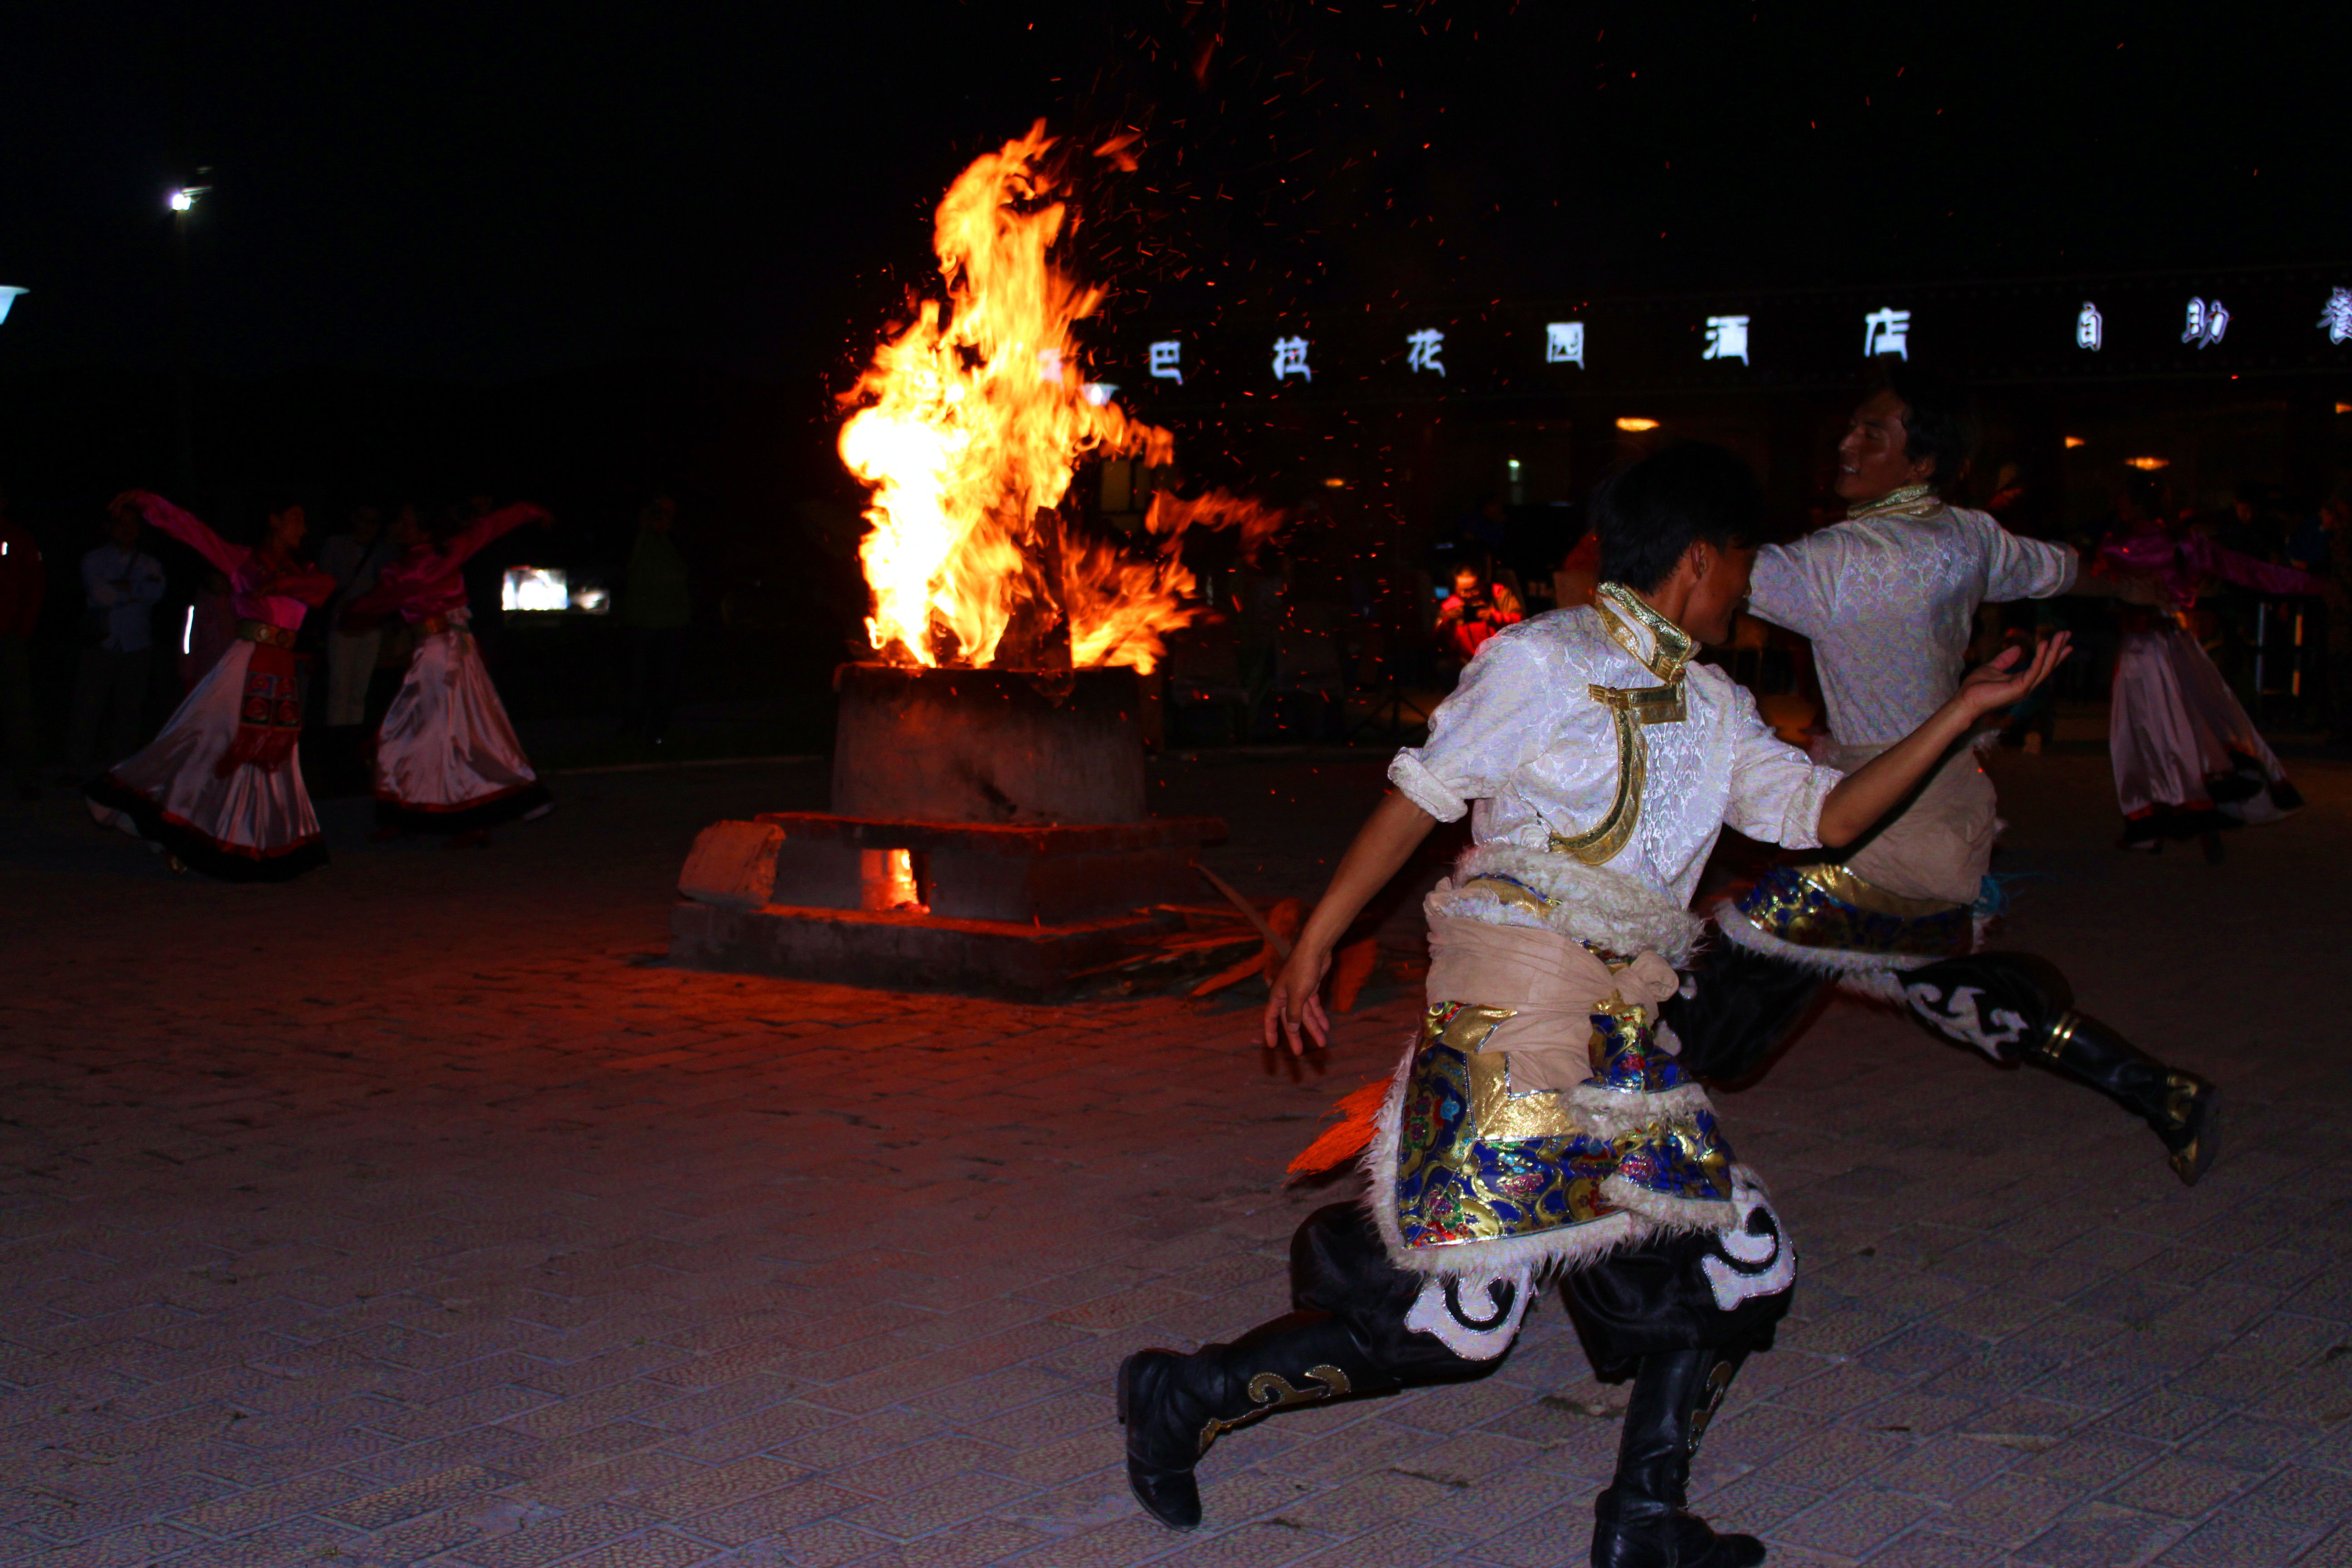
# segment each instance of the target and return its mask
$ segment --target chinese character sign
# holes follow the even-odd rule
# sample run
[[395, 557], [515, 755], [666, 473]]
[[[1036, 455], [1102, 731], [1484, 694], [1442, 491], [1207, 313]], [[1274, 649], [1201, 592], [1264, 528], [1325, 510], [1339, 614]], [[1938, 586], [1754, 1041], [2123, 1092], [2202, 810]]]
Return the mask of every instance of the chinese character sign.
[[2075, 336], [2078, 348], [2097, 353], [2103, 346], [2103, 317], [2094, 302], [2084, 301], [2077, 317]]
[[[2333, 289], [2317, 324], [2327, 333], [2331, 344], [2340, 345], [2352, 338], [2352, 289]], [[0, 309], [5, 309], [5, 302], [0, 302]]]
[[1748, 332], [1750, 318], [1745, 315], [1706, 317], [1706, 347], [1701, 357], [1711, 360], [1738, 358], [1744, 364], [1751, 363], [1748, 357]]
[[1425, 329], [1408, 333], [1408, 369], [1416, 373], [1425, 370], [1433, 371], [1442, 377], [1446, 374], [1439, 357], [1444, 348], [1444, 332], [1434, 329]]
[[1181, 342], [1175, 340], [1152, 342], [1149, 346], [1149, 374], [1155, 379], [1171, 379], [1182, 385], [1183, 378], [1181, 363]]
[[1907, 331], [1910, 319], [1910, 311], [1883, 309], [1865, 315], [1865, 358], [1874, 358], [1883, 354], [1892, 354], [1907, 360]]
[[1273, 371], [1277, 382], [1293, 374], [1297, 374], [1312, 382], [1312, 372], [1308, 363], [1309, 342], [1302, 337], [1276, 339], [1274, 344]]
[[2192, 298], [2187, 306], [2187, 324], [2181, 339], [2184, 343], [2192, 343], [2201, 350], [2222, 342], [2231, 315], [2219, 300], [2208, 300]]
[[1546, 363], [1573, 363], [1580, 368], [1584, 368], [1584, 325], [1581, 321], [1549, 322], [1546, 328]]

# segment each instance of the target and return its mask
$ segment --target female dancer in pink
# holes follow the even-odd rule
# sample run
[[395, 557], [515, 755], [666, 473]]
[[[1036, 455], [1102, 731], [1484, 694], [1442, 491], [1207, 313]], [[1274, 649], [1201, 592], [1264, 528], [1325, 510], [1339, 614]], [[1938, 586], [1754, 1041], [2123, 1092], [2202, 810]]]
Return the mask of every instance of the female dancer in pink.
[[409, 830], [449, 833], [446, 848], [486, 845], [488, 827], [505, 820], [535, 820], [552, 811], [552, 799], [526, 760], [470, 633], [462, 567], [470, 557], [500, 536], [530, 521], [551, 524], [552, 517], [535, 504], [518, 503], [450, 531], [429, 532], [404, 509], [391, 531], [405, 552], [381, 571], [376, 586], [345, 611], [345, 625], [355, 630], [395, 613], [413, 626], [416, 640], [406, 676], [379, 730], [373, 773], [379, 841]]
[[2099, 569], [2151, 578], [2164, 597], [2159, 608], [2126, 611], [2126, 630], [2118, 648], [2110, 713], [2110, 751], [2126, 829], [2118, 847], [2160, 851], [2164, 839], [2202, 837], [2208, 858], [2219, 858], [2218, 827], [2276, 821], [2300, 808], [2304, 800], [2197, 638], [2183, 626], [2200, 584], [2215, 577], [2269, 595], [2321, 595], [2327, 587], [2320, 579], [2215, 545], [2199, 533], [2169, 530], [2161, 514], [2162, 487], [2150, 478], [2128, 482], [2118, 506], [2124, 527], [2101, 546]]
[[133, 515], [194, 549], [229, 579], [231, 606], [239, 622], [236, 639], [189, 694], [153, 742], [86, 787], [90, 811], [98, 821], [163, 847], [179, 868], [232, 880], [285, 881], [327, 860], [327, 852], [302, 777], [297, 748], [301, 721], [293, 644], [304, 615], [334, 593], [335, 580], [294, 560], [307, 526], [302, 507], [289, 503], [270, 510], [259, 548], [229, 545], [196, 519], [157, 495], [129, 490], [112, 503], [117, 515]]

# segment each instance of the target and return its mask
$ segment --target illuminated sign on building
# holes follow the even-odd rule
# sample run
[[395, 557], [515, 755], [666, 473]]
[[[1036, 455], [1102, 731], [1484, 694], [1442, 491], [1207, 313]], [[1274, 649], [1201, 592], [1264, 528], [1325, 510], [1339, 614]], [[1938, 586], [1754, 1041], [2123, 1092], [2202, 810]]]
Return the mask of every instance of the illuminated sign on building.
[[1444, 348], [1444, 332], [1434, 329], [1424, 329], [1408, 333], [1408, 369], [1416, 373], [1424, 370], [1433, 371], [1442, 377], [1446, 373], [1439, 356]]
[[1546, 329], [1546, 363], [1575, 363], [1580, 369], [1584, 367], [1584, 325], [1581, 321], [1547, 322]]
[[1279, 338], [1274, 342], [1273, 373], [1278, 382], [1292, 374], [1298, 374], [1312, 382], [1313, 374], [1308, 363], [1309, 342], [1302, 337]]
[[1745, 314], [1706, 317], [1707, 345], [1702, 355], [1704, 359], [1714, 360], [1738, 358], [1744, 364], [1751, 363], [1748, 357], [1748, 331], [1750, 318]]
[[2181, 340], [2184, 343], [2191, 343], [2201, 349], [2217, 344], [2222, 341], [2231, 315], [2219, 300], [2209, 300], [2192, 298], [2187, 305], [2187, 323]]
[[1909, 310], [1897, 310], [1890, 308], [1870, 312], [1865, 317], [1865, 358], [1874, 358], [1883, 354], [1893, 354], [1907, 361], [1907, 331], [1911, 314]]
[[2103, 344], [2103, 317], [2095, 303], [2085, 300], [2078, 315], [2075, 331], [2075, 341], [2078, 347], [2090, 352], [2098, 352]]
[[[2341, 344], [2352, 338], [2352, 289], [2333, 289], [2317, 324], [2326, 331], [2332, 344]], [[0, 313], [5, 313], [5, 302], [0, 302]]]
[[1183, 377], [1181, 366], [1181, 342], [1177, 340], [1151, 342], [1149, 345], [1149, 374], [1155, 379], [1171, 379], [1182, 385]]

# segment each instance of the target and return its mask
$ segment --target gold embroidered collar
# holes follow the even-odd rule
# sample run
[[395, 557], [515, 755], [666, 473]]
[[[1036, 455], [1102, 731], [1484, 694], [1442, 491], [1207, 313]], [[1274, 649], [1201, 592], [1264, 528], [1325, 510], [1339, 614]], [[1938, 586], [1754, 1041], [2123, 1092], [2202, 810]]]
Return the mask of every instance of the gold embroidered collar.
[[1899, 515], [1923, 518], [1945, 505], [1929, 483], [1920, 483], [1901, 487], [1873, 500], [1850, 506], [1847, 514], [1849, 520], [1878, 516]]
[[[1612, 582], [1601, 584], [1594, 604], [1601, 612], [1605, 631], [1629, 656], [1650, 670], [1659, 680], [1671, 686], [1682, 680], [1685, 667], [1696, 650], [1696, 640], [1672, 621], [1656, 612], [1622, 584]], [[1637, 626], [1650, 634], [1651, 651], [1645, 652], [1633, 628]]]

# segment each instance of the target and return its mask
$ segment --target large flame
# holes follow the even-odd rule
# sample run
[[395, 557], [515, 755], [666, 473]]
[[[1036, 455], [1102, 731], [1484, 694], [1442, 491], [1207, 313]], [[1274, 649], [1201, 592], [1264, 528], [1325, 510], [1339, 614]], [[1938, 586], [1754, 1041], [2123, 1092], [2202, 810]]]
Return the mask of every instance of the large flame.
[[[1172, 459], [1172, 436], [1089, 396], [1070, 328], [1099, 304], [1102, 290], [1082, 285], [1047, 259], [1066, 216], [1039, 161], [1053, 142], [1041, 122], [1028, 135], [975, 161], [952, 184], [936, 213], [935, 242], [948, 301], [923, 300], [913, 323], [885, 343], [845, 402], [858, 405], [838, 438], [843, 460], [873, 491], [860, 554], [873, 602], [868, 637], [885, 658], [929, 664], [990, 665], [1014, 623], [1066, 637], [1074, 666], [1129, 665], [1149, 673], [1162, 651], [1161, 635], [1191, 620], [1192, 577], [1175, 556], [1186, 523], [1241, 521], [1251, 534], [1270, 532], [1279, 516], [1222, 494], [1171, 510], [1157, 497], [1146, 522], [1160, 547], [1140, 559], [1109, 543], [1067, 541], [1058, 514], [1078, 461], [1088, 457], [1139, 457], [1150, 466]], [[1003, 650], [1016, 662], [1034, 659], [1036, 649], [1028, 642]]]

